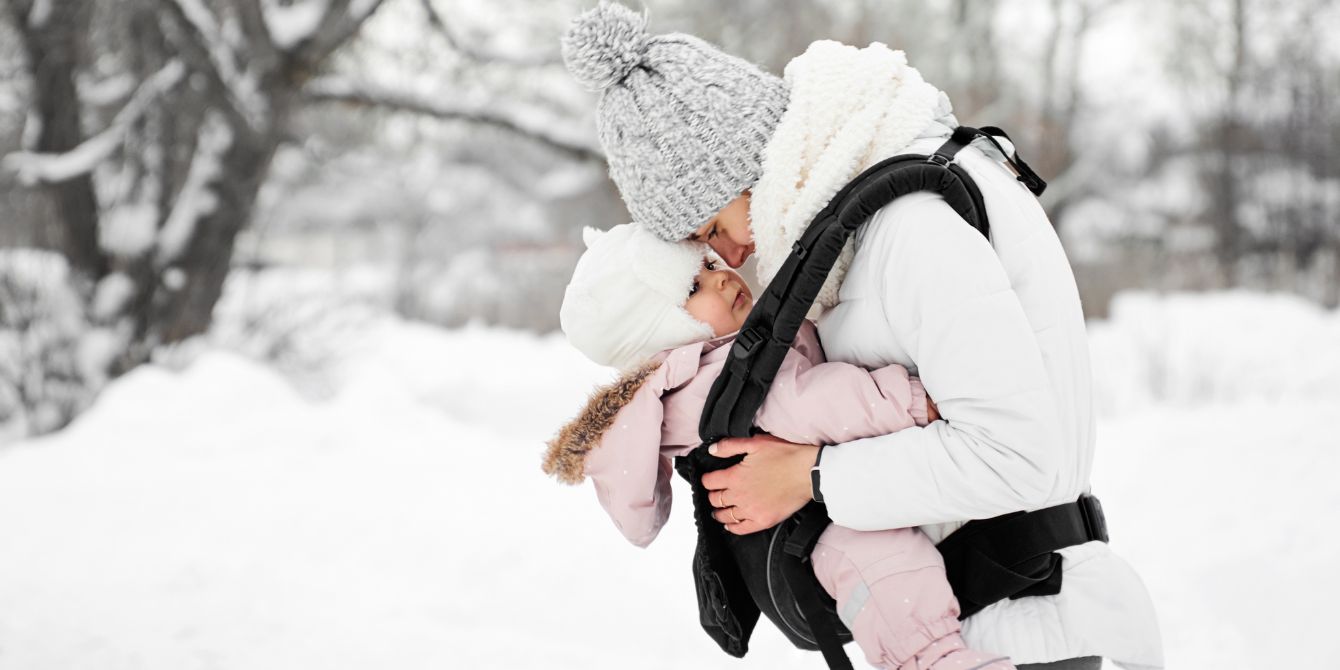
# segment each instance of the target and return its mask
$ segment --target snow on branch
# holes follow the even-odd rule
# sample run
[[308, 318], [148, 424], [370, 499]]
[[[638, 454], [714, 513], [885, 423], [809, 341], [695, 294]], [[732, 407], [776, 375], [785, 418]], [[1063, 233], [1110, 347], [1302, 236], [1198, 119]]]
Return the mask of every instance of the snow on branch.
[[262, 6], [264, 19], [274, 44], [282, 50], [289, 50], [298, 44], [310, 38], [316, 32], [329, 8], [329, 0], [304, 0], [285, 5], [275, 0], [264, 0]]
[[14, 172], [22, 184], [30, 186], [40, 183], [56, 184], [89, 173], [123, 144], [128, 129], [144, 112], [152, 101], [178, 83], [184, 75], [185, 67], [180, 61], [174, 59], [142, 83], [126, 105], [120, 110], [106, 129], [70, 150], [59, 154], [20, 151], [5, 156], [3, 163], [5, 168]]
[[185, 181], [165, 222], [158, 234], [155, 262], [158, 267], [167, 267], [179, 258], [194, 235], [198, 221], [217, 209], [218, 197], [214, 191], [214, 184], [223, 173], [222, 159], [234, 140], [230, 126], [220, 113], [212, 110], [206, 117], [198, 132], [195, 152], [192, 158]]
[[138, 83], [136, 77], [128, 73], [120, 73], [99, 80], [95, 80], [88, 76], [82, 76], [77, 79], [80, 102], [96, 107], [109, 107], [120, 103], [133, 93]]
[[448, 120], [459, 120], [485, 124], [504, 129], [547, 145], [580, 160], [604, 161], [604, 154], [593, 134], [573, 121], [555, 117], [552, 113], [525, 106], [496, 104], [488, 106], [463, 104], [431, 97], [414, 92], [398, 91], [365, 83], [355, 83], [339, 77], [323, 77], [310, 82], [303, 90], [308, 99], [317, 102], [336, 102], [365, 107], [378, 107], [390, 110], [408, 112]]
[[238, 60], [213, 12], [200, 0], [170, 0], [196, 34], [214, 72], [224, 87], [230, 102], [251, 129], [259, 131], [265, 127], [269, 113], [269, 106], [259, 87], [259, 80], [253, 72], [239, 70]]
[[360, 23], [368, 18], [375, 9], [380, 5], [383, 0], [352, 0], [349, 6], [348, 11], [349, 16]]
[[44, 28], [51, 15], [53, 7], [52, 0], [35, 0], [28, 11], [27, 22], [28, 26], [33, 29], [39, 29]]

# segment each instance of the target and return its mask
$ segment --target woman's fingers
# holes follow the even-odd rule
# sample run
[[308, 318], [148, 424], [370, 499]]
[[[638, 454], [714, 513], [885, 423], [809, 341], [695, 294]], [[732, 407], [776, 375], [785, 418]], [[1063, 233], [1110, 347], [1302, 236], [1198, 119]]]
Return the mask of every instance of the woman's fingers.
[[737, 535], [745, 535], [771, 527], [775, 523], [766, 523], [753, 519], [738, 506], [728, 505], [728, 490], [709, 490], [708, 495], [709, 502], [715, 508], [712, 514], [713, 518], [723, 525], [727, 531]]
[[704, 487], [710, 490], [725, 490], [729, 488], [733, 481], [734, 472], [739, 465], [724, 469], [708, 472], [702, 475], [702, 483]]
[[727, 526], [737, 525], [746, 521], [747, 519], [743, 512], [738, 507], [728, 507], [723, 509], [717, 509], [712, 512], [712, 516], [719, 522]]
[[750, 519], [746, 519], [737, 524], [725, 524], [724, 528], [729, 532], [736, 535], [745, 535], [764, 530], [770, 527], [756, 520]]
[[747, 438], [724, 438], [708, 447], [708, 453], [719, 458], [728, 458], [741, 455], [747, 456], [756, 450], [761, 441], [768, 439], [777, 439], [765, 433], [761, 433], [755, 436]]

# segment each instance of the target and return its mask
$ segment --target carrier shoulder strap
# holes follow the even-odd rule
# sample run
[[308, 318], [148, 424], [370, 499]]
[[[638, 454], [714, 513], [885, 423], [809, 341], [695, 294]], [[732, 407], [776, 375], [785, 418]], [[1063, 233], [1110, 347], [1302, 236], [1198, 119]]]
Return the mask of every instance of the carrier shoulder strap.
[[[709, 393], [699, 427], [703, 445], [683, 459], [686, 465], [696, 457], [706, 462], [719, 461], [706, 453], [707, 447], [725, 437], [745, 437], [751, 435], [754, 418], [803, 321], [849, 236], [881, 209], [900, 196], [921, 191], [937, 192], [962, 218], [989, 239], [990, 231], [985, 204], [975, 182], [954, 160], [960, 151], [979, 137], [1005, 136], [1003, 132], [960, 127], [932, 155], [899, 155], [874, 165], [849, 183], [816, 215], [768, 287], [763, 291], [733, 343], [726, 363]], [[800, 525], [788, 541], [781, 568], [830, 668], [844, 670], [851, 667], [842, 649], [842, 639], [824, 614], [821, 593], [807, 558], [820, 532], [831, 522], [820, 504], [811, 503], [797, 521]], [[1006, 161], [1032, 193], [1040, 194], [1045, 185], [1017, 156], [1009, 155], [996, 143]], [[711, 510], [704, 497], [695, 496], [695, 515], [706, 515]], [[702, 488], [700, 478], [687, 473], [696, 493]], [[700, 542], [716, 536], [699, 527]], [[740, 459], [736, 457], [714, 465], [719, 468]]]
[[841, 190], [815, 217], [748, 315], [728, 355], [727, 362], [708, 395], [699, 428], [704, 447], [726, 437], [749, 437], [754, 419], [797, 332], [849, 236], [884, 206], [901, 196], [922, 191], [937, 193], [966, 221], [989, 239], [990, 233], [985, 203], [973, 179], [954, 160], [959, 152], [980, 136], [995, 143], [1019, 177], [1035, 193], [1041, 193], [1046, 184], [1016, 156], [1005, 153], [993, 136], [1005, 136], [1000, 129], [959, 127], [937, 151], [930, 155], [905, 154], [886, 159], [861, 173]]

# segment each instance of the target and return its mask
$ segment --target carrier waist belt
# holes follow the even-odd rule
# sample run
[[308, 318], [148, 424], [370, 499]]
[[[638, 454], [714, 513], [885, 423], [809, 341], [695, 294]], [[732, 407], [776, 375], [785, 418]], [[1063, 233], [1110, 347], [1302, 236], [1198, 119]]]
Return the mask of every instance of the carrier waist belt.
[[1029, 512], [1015, 512], [990, 519], [970, 521], [936, 545], [944, 559], [947, 578], [961, 606], [961, 620], [1005, 598], [1054, 595], [1062, 590], [1062, 557], [1055, 551], [1093, 541], [1107, 542], [1109, 538], [1101, 505], [1096, 497], [1086, 494], [1074, 502]]

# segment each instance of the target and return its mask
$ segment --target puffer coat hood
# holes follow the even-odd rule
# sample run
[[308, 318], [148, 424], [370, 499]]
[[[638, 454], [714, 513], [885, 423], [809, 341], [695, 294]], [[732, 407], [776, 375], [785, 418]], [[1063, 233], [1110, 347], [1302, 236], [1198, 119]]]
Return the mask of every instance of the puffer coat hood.
[[660, 362], [649, 362], [639, 367], [625, 372], [615, 382], [596, 388], [576, 418], [563, 426], [555, 437], [548, 441], [542, 467], [543, 471], [565, 484], [576, 485], [585, 481], [585, 457], [593, 448], [597, 447], [617, 415], [634, 397], [643, 386], [649, 376], [661, 367]]

